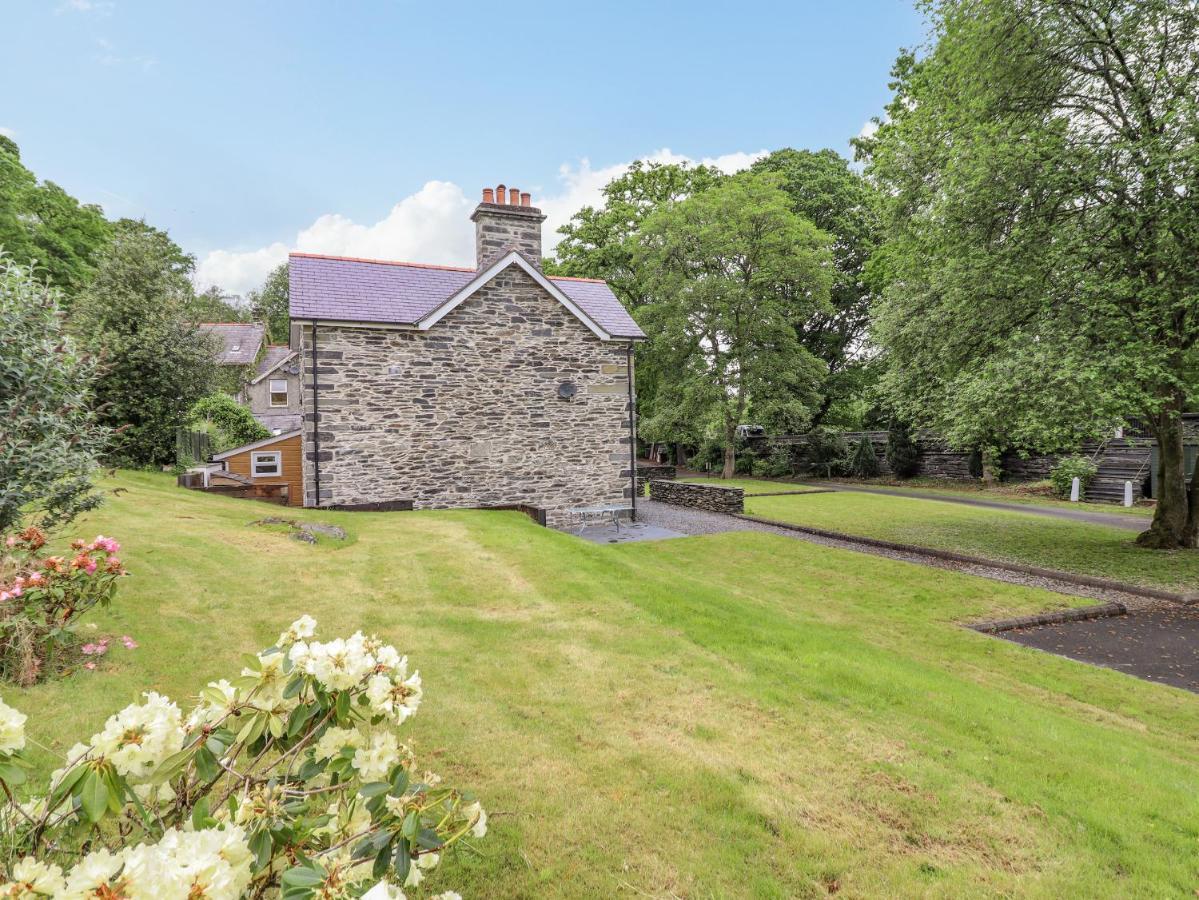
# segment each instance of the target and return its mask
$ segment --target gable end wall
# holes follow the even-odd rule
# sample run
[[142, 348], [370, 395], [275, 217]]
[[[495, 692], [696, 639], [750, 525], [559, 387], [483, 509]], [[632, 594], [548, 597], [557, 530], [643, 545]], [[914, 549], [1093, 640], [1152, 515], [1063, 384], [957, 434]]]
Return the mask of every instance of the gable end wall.
[[[317, 335], [321, 504], [344, 506], [411, 501], [415, 509], [531, 506], [547, 510], [547, 524], [561, 524], [569, 507], [630, 503], [628, 382], [626, 378], [627, 344], [602, 341], [515, 265], [500, 273], [428, 331], [319, 325]], [[319, 505], [315, 490], [316, 445], [312, 411], [311, 326], [301, 327], [304, 403], [305, 505]], [[558, 384], [573, 381], [579, 391], [571, 402], [557, 398]]]

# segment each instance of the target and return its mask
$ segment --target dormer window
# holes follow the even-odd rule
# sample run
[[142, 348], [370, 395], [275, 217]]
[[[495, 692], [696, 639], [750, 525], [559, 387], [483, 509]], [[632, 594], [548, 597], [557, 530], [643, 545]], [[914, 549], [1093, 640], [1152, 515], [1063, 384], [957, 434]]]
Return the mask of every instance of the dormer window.
[[240, 344], [235, 343], [231, 346], [231, 350], [232, 352], [236, 352], [240, 351], [241, 347]]

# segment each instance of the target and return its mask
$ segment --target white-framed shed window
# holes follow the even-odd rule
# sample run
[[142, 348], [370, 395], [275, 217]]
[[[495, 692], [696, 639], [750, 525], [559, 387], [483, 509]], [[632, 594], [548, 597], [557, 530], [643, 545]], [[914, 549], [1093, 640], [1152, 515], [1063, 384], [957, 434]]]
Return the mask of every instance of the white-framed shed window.
[[284, 407], [288, 405], [288, 383], [286, 379], [271, 379], [269, 382], [270, 407]]
[[267, 452], [252, 452], [251, 457], [251, 467], [252, 475], [257, 477], [268, 476], [281, 476], [282, 472], [281, 457], [281, 451], [269, 451]]

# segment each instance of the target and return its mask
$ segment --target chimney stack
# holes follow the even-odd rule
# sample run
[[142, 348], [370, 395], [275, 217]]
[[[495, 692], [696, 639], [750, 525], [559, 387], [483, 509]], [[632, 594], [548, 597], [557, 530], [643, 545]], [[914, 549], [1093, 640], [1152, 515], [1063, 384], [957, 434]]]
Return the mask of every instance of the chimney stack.
[[470, 216], [476, 227], [476, 268], [481, 270], [512, 249], [517, 249], [533, 264], [540, 269], [542, 252], [541, 225], [545, 218], [540, 209], [531, 206], [531, 195], [516, 188], [509, 189], [502, 185], [482, 189], [482, 201]]

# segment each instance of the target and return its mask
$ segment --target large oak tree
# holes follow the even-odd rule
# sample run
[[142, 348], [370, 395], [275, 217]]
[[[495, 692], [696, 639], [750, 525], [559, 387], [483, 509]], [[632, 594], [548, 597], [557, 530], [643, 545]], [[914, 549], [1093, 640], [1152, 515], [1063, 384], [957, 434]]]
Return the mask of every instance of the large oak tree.
[[1131, 418], [1145, 421], [1160, 444], [1160, 494], [1152, 526], [1138, 541], [1149, 548], [1195, 547], [1199, 526], [1199, 503], [1186, 492], [1182, 422], [1199, 325], [1199, 14], [1195, 0], [931, 0], [923, 4], [932, 25], [932, 39], [923, 52], [902, 54], [895, 67], [895, 97], [876, 136], [862, 145], [872, 174], [890, 195], [889, 232], [878, 265], [888, 281], [874, 332], [888, 354], [887, 391], [903, 412], [966, 446], [1007, 444], [1049, 450], [1068, 447]]

